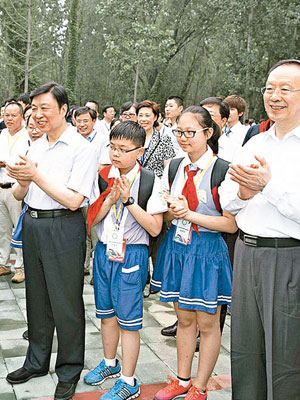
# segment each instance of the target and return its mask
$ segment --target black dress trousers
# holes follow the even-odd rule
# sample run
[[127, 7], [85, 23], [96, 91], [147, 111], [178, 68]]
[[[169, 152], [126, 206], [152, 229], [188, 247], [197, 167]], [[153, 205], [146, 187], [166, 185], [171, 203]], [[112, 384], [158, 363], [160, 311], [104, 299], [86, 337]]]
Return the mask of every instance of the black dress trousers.
[[56, 327], [58, 342], [57, 357], [55, 371], [60, 382], [77, 382], [84, 365], [85, 322], [83, 296], [84, 264], [86, 245], [86, 229], [83, 214], [79, 211], [73, 214], [51, 218], [32, 218], [27, 212], [24, 217], [22, 232], [24, 261], [26, 280], [26, 299], [29, 335], [29, 345], [24, 366], [29, 372], [48, 372], [54, 331]]

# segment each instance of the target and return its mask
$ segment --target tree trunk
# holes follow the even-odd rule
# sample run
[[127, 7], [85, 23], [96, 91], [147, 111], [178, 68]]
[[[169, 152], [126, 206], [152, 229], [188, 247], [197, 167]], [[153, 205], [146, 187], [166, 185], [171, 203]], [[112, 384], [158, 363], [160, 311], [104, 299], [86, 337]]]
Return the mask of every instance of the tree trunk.
[[136, 68], [136, 76], [134, 90], [134, 100], [132, 101], [136, 102], [137, 100], [138, 83], [139, 77], [139, 63], [138, 61]]
[[24, 88], [24, 93], [28, 92], [29, 80], [29, 66], [30, 60], [31, 40], [31, 24], [32, 20], [31, 9], [31, 0], [28, 0], [27, 25], [27, 32], [26, 51], [25, 65]]

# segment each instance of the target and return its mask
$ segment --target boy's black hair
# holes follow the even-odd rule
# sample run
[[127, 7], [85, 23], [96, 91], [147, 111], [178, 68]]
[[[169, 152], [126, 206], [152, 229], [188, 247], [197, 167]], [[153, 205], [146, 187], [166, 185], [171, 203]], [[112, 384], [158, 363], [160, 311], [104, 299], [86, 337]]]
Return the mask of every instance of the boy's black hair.
[[118, 124], [111, 130], [110, 135], [110, 140], [115, 139], [124, 139], [132, 141], [133, 144], [137, 146], [144, 146], [146, 138], [146, 133], [143, 127], [136, 122], [132, 121], [124, 121], [126, 122], [121, 122]]

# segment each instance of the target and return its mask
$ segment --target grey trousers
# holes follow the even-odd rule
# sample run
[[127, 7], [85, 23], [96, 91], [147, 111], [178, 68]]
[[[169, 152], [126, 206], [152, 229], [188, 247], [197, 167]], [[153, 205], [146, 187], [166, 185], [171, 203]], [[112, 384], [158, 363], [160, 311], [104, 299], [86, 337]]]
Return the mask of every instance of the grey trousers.
[[83, 267], [86, 248], [86, 231], [84, 218], [81, 212], [55, 218], [46, 218], [36, 219], [25, 213], [22, 230], [24, 258], [26, 281], [26, 300], [29, 336], [29, 345], [24, 366], [29, 372], [47, 372], [49, 368], [54, 329], [57, 331], [58, 346], [55, 370], [60, 382], [77, 382], [84, 365], [85, 317], [84, 318], [83, 288], [84, 272]]
[[232, 321], [231, 332], [232, 400], [280, 400], [285, 399], [300, 400], [300, 247], [284, 248], [262, 248], [247, 246], [239, 239], [236, 240], [235, 253], [231, 317]]

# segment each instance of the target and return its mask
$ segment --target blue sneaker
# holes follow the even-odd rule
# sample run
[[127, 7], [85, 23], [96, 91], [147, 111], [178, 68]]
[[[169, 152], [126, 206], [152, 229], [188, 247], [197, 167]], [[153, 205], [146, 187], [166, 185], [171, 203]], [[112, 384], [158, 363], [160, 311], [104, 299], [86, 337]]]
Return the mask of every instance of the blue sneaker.
[[136, 385], [132, 386], [128, 384], [123, 380], [122, 379], [118, 379], [115, 383], [115, 384], [110, 390], [100, 397], [101, 400], [128, 400], [137, 398], [140, 394], [140, 390], [137, 382], [135, 378], [135, 384]]
[[85, 375], [84, 380], [85, 383], [91, 385], [99, 385], [103, 383], [107, 378], [115, 378], [120, 376], [120, 372], [121, 368], [119, 361], [117, 359], [116, 367], [111, 367], [106, 365], [104, 358], [97, 367]]

